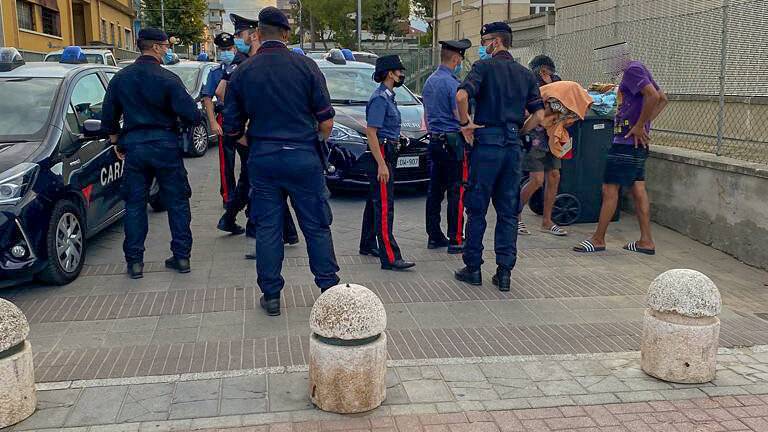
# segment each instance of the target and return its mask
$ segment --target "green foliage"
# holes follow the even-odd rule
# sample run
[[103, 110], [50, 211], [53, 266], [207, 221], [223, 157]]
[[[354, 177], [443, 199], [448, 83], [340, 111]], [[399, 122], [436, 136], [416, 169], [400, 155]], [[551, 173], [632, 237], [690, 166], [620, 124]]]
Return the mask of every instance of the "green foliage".
[[[317, 38], [323, 40], [323, 34], [330, 32], [334, 34], [335, 42], [344, 47], [354, 47], [356, 40], [356, 24], [357, 0], [303, 0], [302, 24], [306, 33], [310, 29], [310, 15], [314, 22]], [[408, 19], [410, 12], [410, 2], [406, 0], [362, 0], [362, 27], [376, 34], [382, 34], [388, 38], [401, 32], [403, 21]]]
[[[206, 0], [164, 0], [164, 5], [165, 31], [171, 36], [175, 36], [180, 39], [186, 45], [202, 42], [205, 26], [204, 19], [207, 12], [207, 4]], [[142, 12], [144, 16], [145, 25], [160, 28], [162, 27], [161, 8], [160, 0], [142, 0]]]

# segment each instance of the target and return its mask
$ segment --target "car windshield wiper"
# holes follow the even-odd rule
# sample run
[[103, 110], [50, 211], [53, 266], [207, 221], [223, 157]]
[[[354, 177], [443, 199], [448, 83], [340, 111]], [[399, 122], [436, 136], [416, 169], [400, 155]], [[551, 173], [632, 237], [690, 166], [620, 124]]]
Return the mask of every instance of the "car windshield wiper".
[[364, 100], [342, 99], [331, 99], [331, 103], [334, 104], [353, 105], [366, 104], [369, 102]]

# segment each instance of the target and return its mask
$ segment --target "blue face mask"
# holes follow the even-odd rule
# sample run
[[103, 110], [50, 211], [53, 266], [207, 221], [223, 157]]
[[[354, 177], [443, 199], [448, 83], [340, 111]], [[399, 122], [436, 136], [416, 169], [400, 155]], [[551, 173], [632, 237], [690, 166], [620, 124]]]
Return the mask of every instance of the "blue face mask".
[[485, 46], [481, 45], [478, 48], [478, 53], [481, 60], [483, 60], [488, 59], [492, 57], [492, 55], [488, 53]]
[[462, 69], [462, 63], [460, 63], [454, 68], [453, 73], [453, 74], [457, 76], [461, 73]]
[[247, 54], [250, 50], [250, 46], [244, 42], [244, 40], [240, 38], [236, 38], [234, 39], [235, 45], [238, 51], [244, 54]]
[[165, 64], [169, 64], [173, 62], [174, 57], [173, 56], [173, 52], [171, 48], [167, 49], [165, 54], [164, 55], [163, 60]]
[[231, 64], [234, 59], [235, 55], [234, 52], [230, 51], [223, 51], [219, 53], [219, 58], [221, 62], [227, 65]]

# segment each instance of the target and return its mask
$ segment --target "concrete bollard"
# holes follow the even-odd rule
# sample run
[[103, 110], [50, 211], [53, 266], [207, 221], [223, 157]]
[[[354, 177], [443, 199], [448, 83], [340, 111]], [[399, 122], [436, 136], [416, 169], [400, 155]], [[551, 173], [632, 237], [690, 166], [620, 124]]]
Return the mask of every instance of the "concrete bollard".
[[715, 284], [705, 275], [697, 271], [686, 269], [674, 269], [662, 273], [650, 285], [648, 296], [648, 308], [645, 312], [641, 345], [641, 367], [647, 374], [665, 381], [680, 383], [704, 383], [714, 379], [716, 370], [716, 358], [719, 339], [720, 322], [717, 316], [721, 310], [721, 296]]
[[379, 407], [386, 397], [386, 375], [387, 343], [384, 331], [386, 327], [386, 312], [380, 299], [370, 290], [360, 285], [346, 284], [333, 287], [321, 295], [312, 308], [310, 316], [311, 335], [309, 349], [309, 371], [310, 396], [313, 403], [322, 410], [341, 414], [365, 412]]
[[26, 340], [29, 333], [29, 327], [26, 317], [13, 303], [0, 298], [0, 429], [17, 423], [29, 417], [35, 410], [37, 404], [33, 366], [33, 357], [30, 344]]

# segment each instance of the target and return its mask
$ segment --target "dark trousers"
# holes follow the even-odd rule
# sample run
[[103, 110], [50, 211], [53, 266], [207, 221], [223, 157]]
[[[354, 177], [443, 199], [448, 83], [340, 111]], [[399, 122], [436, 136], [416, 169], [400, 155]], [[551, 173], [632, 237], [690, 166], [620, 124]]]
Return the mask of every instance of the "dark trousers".
[[378, 242], [380, 260], [384, 264], [391, 264], [398, 259], [402, 259], [401, 252], [393, 234], [394, 212], [394, 170], [391, 163], [386, 154], [382, 146], [382, 153], [387, 163], [390, 175], [388, 182], [382, 182], [377, 179], [377, 165], [373, 158], [368, 170], [369, 184], [369, 191], [363, 215], [360, 246], [361, 250], [376, 248]]
[[445, 141], [439, 139], [431, 140], [428, 150], [430, 177], [426, 202], [426, 229], [429, 239], [439, 240], [445, 237], [441, 228], [441, 210], [443, 199], [447, 194], [447, 232], [450, 243], [454, 245], [461, 245], [463, 241], [463, 230], [464, 214], [462, 174], [467, 168], [464, 158], [457, 158], [455, 152], [446, 147]]
[[[283, 216], [284, 220], [283, 225], [283, 240], [286, 242], [290, 240], [298, 239], [298, 232], [289, 208], [288, 195], [285, 193], [284, 200], [284, 211]], [[246, 230], [251, 237], [256, 237], [256, 230], [254, 206], [252, 202], [249, 206], [247, 227]], [[252, 196], [250, 200], [254, 200]]]
[[522, 151], [516, 128], [488, 128], [478, 129], [475, 133], [475, 143], [470, 153], [469, 168], [469, 179], [465, 198], [465, 204], [468, 214], [463, 260], [470, 269], [478, 269], [482, 265], [483, 237], [487, 226], [486, 219], [489, 204], [493, 202], [497, 217], [494, 240], [497, 266], [510, 270], [515, 266], [517, 254], [517, 229], [521, 174], [521, 155]]
[[326, 186], [322, 165], [317, 155], [312, 151], [284, 149], [273, 154], [253, 156], [248, 161], [252, 188], [253, 207], [257, 238], [256, 245], [257, 281], [265, 297], [269, 299], [278, 297], [285, 283], [281, 273], [284, 255], [283, 238], [283, 229], [285, 221], [285, 195], [289, 196], [307, 245], [310, 269], [314, 276], [316, 285], [322, 289], [336, 285], [339, 280], [337, 273], [339, 269], [335, 255], [331, 233], [332, 213], [328, 202], [329, 192]]
[[125, 236], [123, 246], [126, 262], [130, 264], [143, 262], [144, 244], [148, 231], [147, 206], [147, 193], [154, 177], [158, 181], [161, 198], [166, 207], [172, 240], [170, 246], [173, 255], [178, 258], [189, 258], [192, 246], [191, 219], [190, 204], [191, 190], [183, 162], [182, 153], [176, 142], [147, 142], [130, 149], [126, 155], [122, 185], [122, 191], [125, 202], [125, 215], [123, 219]]
[[[220, 174], [220, 190], [226, 211], [236, 214], [244, 209], [249, 203], [249, 199], [250, 187], [247, 162], [249, 153], [249, 147], [237, 144], [237, 140], [225, 135], [220, 141], [219, 152]], [[235, 174], [235, 160], [239, 155], [241, 168], [238, 178]]]

